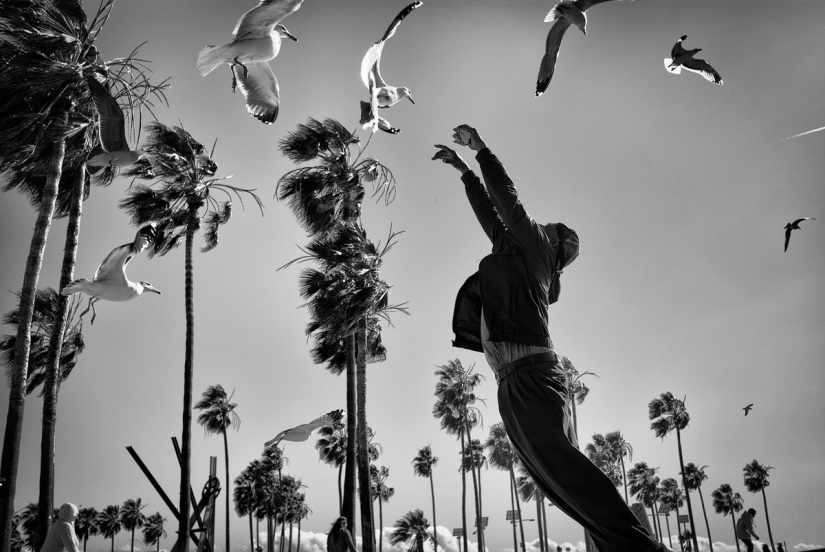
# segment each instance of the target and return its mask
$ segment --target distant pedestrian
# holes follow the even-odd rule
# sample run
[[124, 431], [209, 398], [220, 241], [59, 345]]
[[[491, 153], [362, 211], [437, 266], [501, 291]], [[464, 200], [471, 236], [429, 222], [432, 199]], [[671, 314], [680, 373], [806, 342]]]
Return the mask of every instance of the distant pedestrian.
[[752, 539], [760, 539], [755, 533], [755, 527], [754, 518], [757, 513], [755, 509], [751, 508], [742, 514], [736, 525], [736, 532], [737, 538], [743, 542], [747, 548], [747, 552], [753, 552], [754, 548], [753, 541]]
[[39, 552], [79, 552], [79, 548], [74, 526], [74, 522], [77, 517], [79, 511], [76, 505], [69, 503], [64, 503], [59, 510], [58, 518], [52, 525], [49, 530], [45, 541]]
[[347, 527], [347, 519], [342, 516], [335, 521], [331, 529], [327, 538], [327, 552], [357, 552], [351, 535]]
[[762, 548], [762, 552], [771, 552], [770, 546], [768, 544], [764, 543], [763, 542]]

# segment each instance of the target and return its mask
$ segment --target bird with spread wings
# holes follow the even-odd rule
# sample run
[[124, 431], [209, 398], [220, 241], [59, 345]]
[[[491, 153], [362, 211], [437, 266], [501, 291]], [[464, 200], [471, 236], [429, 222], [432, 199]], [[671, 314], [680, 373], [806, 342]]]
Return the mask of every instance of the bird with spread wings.
[[346, 412], [342, 409], [338, 409], [330, 412], [306, 424], [301, 425], [282, 431], [273, 438], [264, 444], [265, 448], [278, 444], [282, 440], [297, 442], [306, 441], [315, 430], [325, 426], [330, 426], [342, 420]]

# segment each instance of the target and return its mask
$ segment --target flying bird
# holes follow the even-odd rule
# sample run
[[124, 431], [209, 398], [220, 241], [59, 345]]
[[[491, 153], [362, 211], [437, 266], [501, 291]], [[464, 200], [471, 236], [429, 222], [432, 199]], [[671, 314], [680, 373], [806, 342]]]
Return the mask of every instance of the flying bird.
[[88, 78], [87, 82], [95, 108], [99, 116], [99, 122], [100, 148], [93, 149], [93, 154], [87, 161], [87, 165], [94, 167], [110, 167], [115, 166], [122, 167], [130, 165], [138, 161], [146, 152], [139, 148], [135, 150], [130, 149], [126, 138], [125, 125], [125, 118], [121, 108], [108, 90], [98, 81], [94, 78]]
[[238, 21], [233, 32], [233, 39], [230, 43], [220, 46], [208, 46], [202, 49], [198, 56], [197, 69], [204, 77], [224, 62], [229, 64], [233, 74], [232, 85], [233, 93], [238, 86], [246, 98], [247, 111], [265, 124], [272, 124], [278, 116], [280, 99], [278, 82], [268, 62], [278, 55], [283, 38], [298, 41], [280, 22], [286, 17], [299, 9], [304, 0], [261, 0], [258, 6], [244, 13]]
[[113, 249], [99, 266], [92, 280], [80, 279], [73, 281], [61, 290], [61, 295], [66, 296], [76, 293], [84, 293], [90, 296], [88, 307], [79, 316], [83, 317], [91, 308], [93, 312], [91, 323], [93, 324], [96, 317], [96, 313], [94, 305], [99, 299], [120, 302], [127, 301], [138, 297], [145, 291], [162, 294], [147, 281], [133, 282], [129, 281], [125, 272], [126, 266], [133, 257], [141, 252], [156, 238], [156, 224], [152, 223], [139, 229], [132, 243], [128, 243]]
[[587, 20], [585, 11], [591, 7], [610, 0], [562, 0], [553, 6], [543, 22], [553, 22], [546, 39], [545, 53], [541, 61], [536, 88], [536, 97], [541, 96], [546, 90], [553, 75], [562, 39], [571, 23], [577, 27], [586, 35]]
[[341, 408], [330, 412], [308, 423], [282, 431], [273, 438], [264, 444], [265, 448], [275, 445], [282, 440], [297, 442], [306, 441], [315, 430], [325, 426], [330, 426], [343, 419], [345, 411]]
[[378, 115], [378, 104], [377, 89], [375, 85], [375, 79], [373, 74], [369, 74], [369, 79], [370, 83], [369, 87], [370, 97], [370, 102], [360, 101], [361, 111], [360, 123], [364, 129], [371, 129], [372, 134], [378, 129], [391, 134], [399, 134], [401, 130], [392, 126], [386, 119]]
[[752, 408], [753, 407], [753, 403], [752, 403], [743, 408], [743, 409], [745, 412], [745, 416], [747, 416], [749, 412]]
[[[411, 95], [410, 88], [389, 86], [380, 74], [380, 62], [383, 49], [387, 40], [394, 35], [402, 20], [415, 9], [422, 5], [422, 1], [416, 1], [403, 9], [392, 22], [381, 39], [371, 46], [362, 60], [361, 67], [361, 77], [364, 84], [372, 92], [371, 87], [375, 88], [377, 107], [386, 108], [398, 103], [403, 98], [409, 99], [411, 103], [415, 103]], [[371, 76], [375, 84], [371, 86]]]
[[683, 34], [673, 47], [671, 53], [672, 58], [665, 58], [664, 63], [668, 72], [675, 74], [680, 74], [682, 68], [701, 75], [707, 80], [715, 84], [722, 85], [723, 83], [721, 76], [716, 70], [703, 60], [692, 57], [703, 49], [701, 48], [686, 50], [682, 47], [682, 43], [688, 36]]
[[784, 251], [786, 252], [788, 247], [791, 234], [793, 230], [799, 230], [800, 228], [799, 224], [803, 221], [808, 220], [815, 220], [815, 218], [809, 217], [798, 219], [791, 223], [786, 224], [785, 229], [785, 242]]

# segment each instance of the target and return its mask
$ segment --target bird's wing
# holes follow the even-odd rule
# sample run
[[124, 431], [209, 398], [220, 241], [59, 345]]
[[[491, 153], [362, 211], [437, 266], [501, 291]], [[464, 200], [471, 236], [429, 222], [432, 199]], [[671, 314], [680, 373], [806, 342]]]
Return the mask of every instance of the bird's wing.
[[664, 58], [664, 63], [666, 70], [672, 74], [681, 74], [681, 65], [671, 66], [674, 60], [670, 58]]
[[266, 124], [270, 124], [276, 120], [279, 110], [279, 86], [276, 78], [268, 62], [249, 62], [245, 64], [247, 68], [247, 74], [245, 78], [242, 70], [235, 70], [234, 65], [232, 69], [235, 73], [239, 86], [246, 99], [246, 105], [249, 113]]
[[802, 218], [795, 220], [792, 224], [792, 226], [798, 229], [799, 227], [799, 223], [806, 220], [815, 220], [814, 218], [810, 217], [805, 217], [807, 218]]
[[125, 120], [122, 110], [117, 102], [106, 88], [94, 78], [86, 79], [94, 104], [99, 116], [100, 139], [102, 148], [107, 152], [122, 151], [129, 151], [125, 133]]
[[784, 251], [787, 251], [788, 246], [792, 231], [792, 229], [789, 225], [785, 230], [785, 232]]
[[577, 0], [573, 3], [583, 12], [584, 12], [591, 7], [605, 2], [610, 1], [611, 0]]
[[385, 87], [386, 83], [380, 75], [380, 59], [384, 44], [387, 40], [395, 34], [397, 28], [405, 17], [415, 9], [424, 3], [420, 1], [416, 1], [407, 6], [396, 16], [387, 29], [382, 38], [373, 45], [367, 52], [362, 60], [361, 67], [361, 77], [365, 86], [369, 86], [368, 77], [369, 72], [374, 72], [377, 87]]
[[415, 9], [423, 4], [421, 1], [416, 1], [404, 8], [396, 17], [389, 26], [387, 30], [384, 35], [379, 42], [385, 41], [395, 34], [395, 32], [401, 21], [410, 13]]
[[156, 233], [156, 223], [143, 226], [139, 229], [132, 243], [125, 244], [114, 249], [110, 252], [97, 269], [93, 279], [94, 281], [118, 279], [126, 280], [125, 271], [126, 266], [133, 256], [140, 253], [154, 240]]
[[244, 13], [238, 21], [233, 31], [234, 41], [269, 37], [274, 26], [286, 17], [299, 9], [304, 0], [262, 0], [257, 6]]
[[705, 79], [715, 84], [722, 85], [723, 83], [721, 76], [716, 70], [703, 60], [697, 59], [690, 59], [682, 64], [683, 67], [688, 70], [702, 75]]
[[686, 39], [687, 35], [683, 35], [674, 45], [671, 52], [671, 56], [675, 59], [687, 51], [682, 47], [681, 43]]
[[545, 92], [553, 75], [556, 62], [558, 55], [561, 42], [564, 34], [570, 25], [570, 22], [564, 18], [556, 18], [548, 33], [546, 41], [546, 50], [541, 62], [536, 87], [536, 97]]
[[314, 430], [324, 426], [329, 426], [339, 421], [343, 418], [344, 412], [343, 408], [328, 413], [306, 424], [301, 425], [282, 431], [274, 438], [265, 443], [265, 447], [269, 447], [283, 440], [298, 442], [306, 441]]

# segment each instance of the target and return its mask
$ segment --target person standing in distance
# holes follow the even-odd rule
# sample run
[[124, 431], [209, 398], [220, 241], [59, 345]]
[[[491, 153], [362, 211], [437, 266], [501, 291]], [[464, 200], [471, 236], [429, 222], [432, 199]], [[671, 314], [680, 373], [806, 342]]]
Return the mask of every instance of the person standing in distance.
[[335, 521], [327, 537], [327, 552], [357, 552], [351, 535], [347, 527], [347, 519], [342, 516]]

